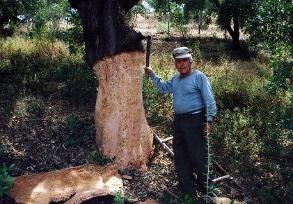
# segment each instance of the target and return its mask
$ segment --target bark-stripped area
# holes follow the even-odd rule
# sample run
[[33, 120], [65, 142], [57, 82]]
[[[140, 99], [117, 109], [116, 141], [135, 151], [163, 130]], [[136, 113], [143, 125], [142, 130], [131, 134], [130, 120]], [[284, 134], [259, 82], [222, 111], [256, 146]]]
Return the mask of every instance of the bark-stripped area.
[[112, 57], [105, 58], [99, 61], [94, 68], [100, 83], [98, 93], [96, 105], [96, 141], [103, 154], [111, 158], [115, 157], [120, 168], [131, 168], [146, 169], [146, 165], [152, 154], [152, 144], [153, 140], [151, 131], [146, 121], [142, 95], [142, 87], [143, 69], [138, 68], [143, 66], [144, 56], [142, 52], [131, 52], [119, 54]]

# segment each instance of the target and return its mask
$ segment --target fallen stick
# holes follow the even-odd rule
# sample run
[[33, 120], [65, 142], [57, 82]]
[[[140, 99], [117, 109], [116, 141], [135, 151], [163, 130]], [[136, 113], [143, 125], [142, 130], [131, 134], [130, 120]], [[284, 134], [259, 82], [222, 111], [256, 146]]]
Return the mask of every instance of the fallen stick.
[[217, 168], [221, 173], [227, 175], [228, 173], [220, 164], [213, 160], [212, 162]]
[[[222, 173], [227, 175], [228, 173], [220, 164], [213, 160], [212, 162], [217, 168], [221, 173], [222, 171]], [[236, 179], [232, 179], [233, 183], [242, 191], [244, 192], [243, 186], [242, 188], [237, 181], [234, 180]]]
[[229, 175], [225, 175], [220, 177], [219, 177], [212, 180], [213, 183], [216, 183], [226, 179], [232, 179], [234, 178]]

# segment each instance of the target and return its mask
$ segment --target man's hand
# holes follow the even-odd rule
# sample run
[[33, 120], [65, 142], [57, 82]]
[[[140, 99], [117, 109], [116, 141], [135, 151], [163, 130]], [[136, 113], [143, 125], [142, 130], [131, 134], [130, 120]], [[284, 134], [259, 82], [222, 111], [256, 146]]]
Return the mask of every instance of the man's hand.
[[209, 135], [212, 131], [212, 123], [210, 122], [208, 122], [204, 124], [204, 131], [206, 135]]
[[154, 73], [153, 69], [150, 67], [146, 67], [145, 69], [145, 73], [149, 76]]

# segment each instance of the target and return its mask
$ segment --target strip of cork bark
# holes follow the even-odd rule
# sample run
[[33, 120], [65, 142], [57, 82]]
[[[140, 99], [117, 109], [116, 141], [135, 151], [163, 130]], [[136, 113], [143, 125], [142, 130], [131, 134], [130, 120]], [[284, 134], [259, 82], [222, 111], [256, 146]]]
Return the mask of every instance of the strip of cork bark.
[[50, 202], [57, 202], [67, 200], [65, 204], [81, 203], [92, 198], [107, 195], [113, 195], [117, 192], [122, 189], [123, 185], [122, 179], [118, 173], [117, 165], [100, 166], [92, 165], [84, 165], [81, 166], [48, 172], [17, 177], [12, 187], [9, 192], [9, 194], [17, 203], [36, 204], [47, 204]]

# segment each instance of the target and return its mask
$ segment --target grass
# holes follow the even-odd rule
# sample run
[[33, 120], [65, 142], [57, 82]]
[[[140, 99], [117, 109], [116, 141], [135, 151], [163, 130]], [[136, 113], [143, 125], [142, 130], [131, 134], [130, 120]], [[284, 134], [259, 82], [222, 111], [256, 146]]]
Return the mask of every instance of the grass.
[[[13, 162], [19, 165], [20, 169], [18, 173], [23, 173], [24, 169], [33, 168], [35, 172], [55, 169], [73, 164], [77, 165], [89, 160], [100, 164], [109, 163], [108, 159], [95, 150], [94, 143], [94, 124], [93, 117], [97, 83], [94, 72], [84, 64], [83, 53], [70, 54], [64, 42], [52, 42], [32, 40], [19, 37], [0, 39], [0, 105], [0, 135], [4, 150], [0, 151], [0, 156], [5, 157], [9, 154], [9, 166]], [[175, 72], [170, 51], [176, 46], [191, 46], [196, 57], [194, 63], [195, 67], [207, 74], [211, 81], [219, 109], [218, 118], [211, 136], [211, 147], [214, 159], [225, 165], [228, 170], [240, 180], [242, 185], [248, 189], [254, 201], [262, 203], [275, 203], [277, 199], [286, 202], [290, 197], [289, 193], [293, 174], [290, 159], [292, 152], [292, 120], [293, 116], [292, 103], [288, 94], [271, 95], [266, 88], [268, 80], [271, 75], [268, 60], [262, 56], [249, 54], [238, 56], [227, 52], [225, 42], [221, 40], [201, 38], [203, 39], [168, 39], [171, 41], [153, 41], [151, 65], [156, 72], [165, 80], [169, 79]], [[144, 105], [148, 122], [156, 131], [167, 137], [172, 134], [172, 120], [173, 116], [171, 96], [159, 94], [151, 83], [149, 79], [145, 76], [143, 86]], [[56, 153], [62, 149], [67, 150], [63, 158], [56, 158]], [[224, 195], [230, 192], [221, 185], [214, 188], [221, 188]], [[49, 144], [51, 152], [42, 152]], [[30, 151], [34, 154], [33, 158], [29, 157]], [[41, 162], [35, 158], [45, 158]], [[34, 141], [36, 137], [42, 142]], [[261, 189], [257, 186], [266, 186]]]

